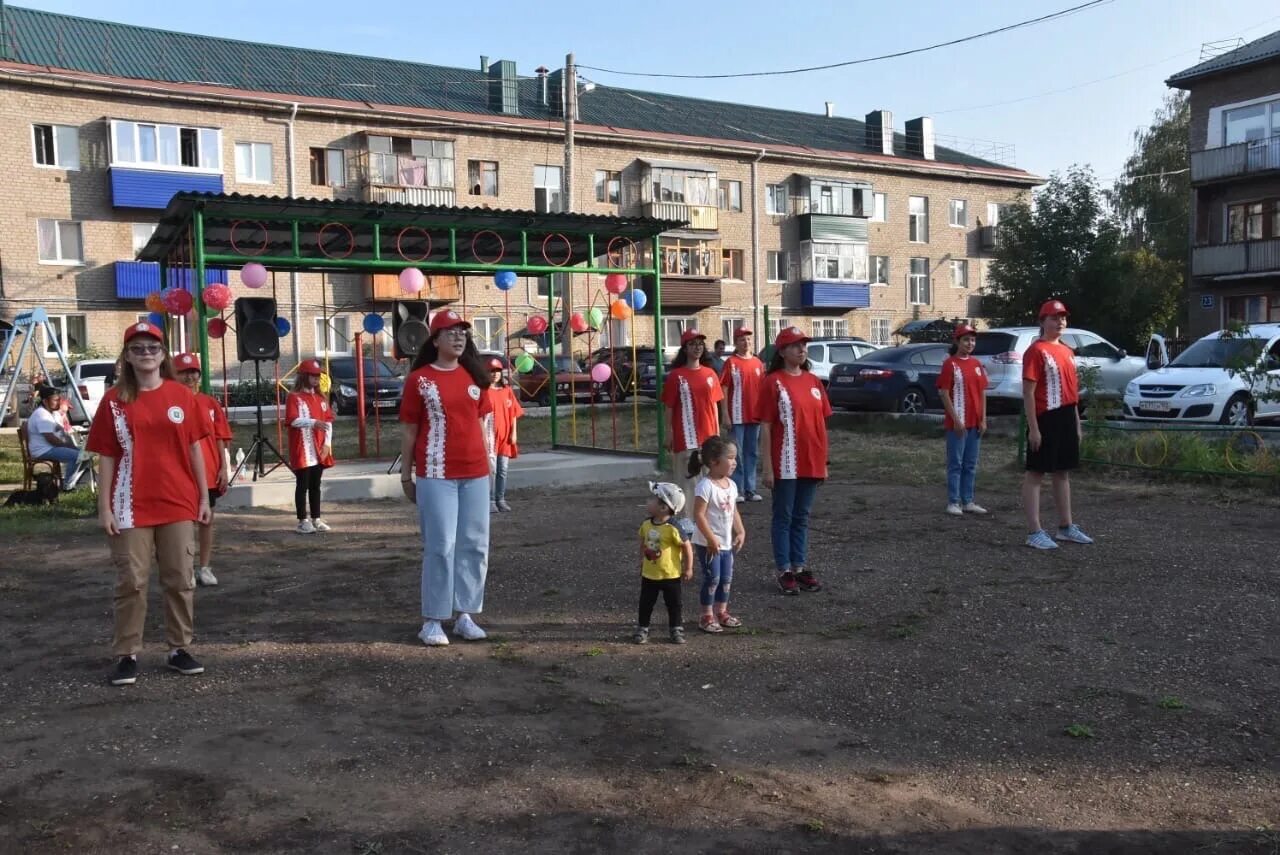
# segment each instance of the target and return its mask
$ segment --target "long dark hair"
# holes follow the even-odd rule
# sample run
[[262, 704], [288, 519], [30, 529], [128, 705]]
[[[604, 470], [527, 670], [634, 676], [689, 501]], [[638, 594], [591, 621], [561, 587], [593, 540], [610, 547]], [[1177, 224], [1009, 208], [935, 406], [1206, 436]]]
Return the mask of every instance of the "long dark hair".
[[[781, 370], [785, 367], [785, 362], [780, 348], [774, 348], [766, 374], [771, 373]], [[811, 371], [812, 365], [807, 356], [806, 350], [806, 358], [800, 367], [804, 371]]]
[[[688, 342], [680, 346], [675, 356], [673, 364], [675, 368], [681, 368], [686, 367], [688, 360]], [[705, 339], [703, 339], [704, 347], [702, 355], [698, 363], [703, 366], [711, 366], [715, 363], [710, 354], [709, 349], [705, 347]]]
[[[489, 370], [468, 332], [464, 349], [459, 359], [459, 364], [466, 370], [481, 389], [488, 389], [492, 384]], [[435, 341], [443, 330], [425, 340], [410, 369], [415, 370], [434, 363], [440, 353]]]
[[309, 379], [312, 375], [299, 371], [297, 371], [292, 387], [292, 391], [296, 393], [314, 392], [320, 395], [319, 381], [317, 376], [316, 386], [312, 386]]
[[699, 474], [703, 468], [707, 468], [725, 457], [730, 449], [736, 449], [736, 445], [732, 440], [716, 435], [707, 438], [699, 449], [694, 450], [690, 455], [686, 477], [693, 478]]

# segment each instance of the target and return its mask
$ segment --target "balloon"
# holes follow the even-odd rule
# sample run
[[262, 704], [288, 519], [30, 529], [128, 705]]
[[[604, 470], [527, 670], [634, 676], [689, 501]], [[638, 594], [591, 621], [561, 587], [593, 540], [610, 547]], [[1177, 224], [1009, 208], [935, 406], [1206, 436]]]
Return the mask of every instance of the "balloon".
[[158, 313], [162, 313], [166, 310], [163, 301], [161, 291], [153, 291], [146, 296], [145, 301], [145, 306], [149, 312]]
[[616, 273], [608, 274], [605, 278], [605, 289], [610, 293], [616, 295], [621, 294], [627, 287], [627, 280], [625, 275]]
[[518, 279], [517, 275], [514, 271], [504, 270], [495, 274], [494, 279], [495, 284], [501, 291], [508, 291], [516, 286]]
[[402, 291], [407, 294], [415, 294], [421, 291], [425, 283], [425, 277], [421, 270], [412, 267], [403, 269], [398, 276], [400, 286]]
[[573, 313], [570, 318], [570, 327], [573, 332], [578, 333], [586, 332], [588, 328], [587, 322], [584, 316], [580, 313]]
[[161, 312], [151, 312], [148, 317], [148, 321], [153, 325], [162, 329], [165, 327], [165, 315]]
[[643, 309], [647, 304], [647, 296], [645, 292], [637, 289], [632, 289], [622, 297], [631, 308], [638, 311]]
[[548, 322], [546, 318], [541, 316], [533, 316], [528, 319], [527, 324], [527, 328], [529, 332], [535, 335], [540, 335], [546, 332], [548, 328]]
[[606, 383], [612, 375], [612, 370], [607, 363], [597, 363], [591, 370], [591, 376], [593, 381], [597, 383]]
[[208, 333], [211, 338], [217, 339], [221, 339], [227, 331], [228, 327], [227, 323], [221, 318], [213, 318], [208, 321]]
[[617, 301], [610, 306], [610, 313], [613, 318], [617, 320], [625, 320], [631, 315], [631, 311], [625, 302]]
[[172, 288], [164, 292], [162, 299], [165, 310], [174, 315], [184, 315], [191, 311], [195, 301], [190, 292], [180, 289]]
[[518, 373], [529, 373], [534, 369], [535, 365], [533, 358], [526, 353], [522, 353], [515, 359], [514, 364]]
[[382, 331], [385, 326], [385, 321], [381, 315], [373, 313], [369, 313], [364, 316], [362, 323], [364, 331], [370, 334], [376, 334]]
[[226, 308], [231, 302], [231, 291], [227, 285], [216, 283], [205, 287], [202, 292], [202, 300], [207, 307], [215, 311], [220, 311]]
[[276, 316], [275, 323], [278, 335], [282, 337], [288, 335], [291, 329], [289, 321], [285, 318]]
[[240, 277], [243, 284], [247, 287], [253, 289], [261, 288], [268, 281], [268, 271], [262, 264], [255, 262], [251, 262], [243, 266], [240, 272]]
[[603, 312], [598, 308], [593, 307], [588, 311], [587, 319], [591, 328], [596, 329], [600, 329], [603, 319]]

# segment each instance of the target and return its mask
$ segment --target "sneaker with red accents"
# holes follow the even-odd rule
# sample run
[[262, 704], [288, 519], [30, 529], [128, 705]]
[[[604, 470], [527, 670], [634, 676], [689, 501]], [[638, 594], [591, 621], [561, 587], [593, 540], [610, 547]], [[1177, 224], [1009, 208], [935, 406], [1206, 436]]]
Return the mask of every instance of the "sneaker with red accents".
[[798, 595], [799, 591], [799, 586], [797, 580], [796, 575], [790, 571], [786, 571], [777, 575], [777, 580], [780, 590], [783, 595]]
[[800, 590], [806, 592], [817, 592], [821, 590], [822, 586], [817, 577], [811, 571], [805, 570], [801, 570], [795, 574], [796, 583]]

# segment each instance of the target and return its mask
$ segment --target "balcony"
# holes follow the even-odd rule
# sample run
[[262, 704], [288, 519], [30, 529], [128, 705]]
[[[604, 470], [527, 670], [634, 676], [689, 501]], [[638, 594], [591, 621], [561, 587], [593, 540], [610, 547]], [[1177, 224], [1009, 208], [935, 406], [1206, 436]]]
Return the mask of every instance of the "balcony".
[[383, 202], [423, 206], [453, 206], [455, 198], [452, 175], [434, 174], [441, 170], [426, 158], [407, 155], [367, 151], [357, 154], [357, 167], [363, 187], [363, 200], [369, 202]]
[[1280, 239], [1273, 239], [1197, 247], [1192, 250], [1192, 276], [1197, 277], [1213, 277], [1251, 274], [1280, 273]]
[[870, 286], [867, 284], [815, 281], [800, 282], [800, 305], [806, 308], [841, 309], [870, 308]]
[[994, 225], [988, 226], [981, 226], [977, 229], [978, 233], [979, 246], [982, 251], [992, 251], [997, 248], [999, 236], [999, 227]]
[[[661, 301], [663, 312], [667, 313], [674, 309], [687, 310], [698, 310], [720, 305], [722, 298], [721, 284], [719, 280], [684, 278], [670, 278], [663, 276], [661, 292]], [[656, 297], [652, 276], [640, 276], [639, 281], [641, 290], [645, 293], [648, 299], [646, 311], [652, 312]]]
[[[118, 261], [113, 264], [117, 299], [144, 299], [153, 292], [161, 290], [160, 265], [154, 262]], [[168, 271], [168, 286], [191, 291], [193, 272], [190, 268], [173, 268]], [[205, 269], [205, 284], [228, 284], [228, 272], [224, 269]]]
[[688, 224], [687, 228], [697, 230], [718, 231], [718, 207], [706, 205], [693, 205], [670, 202], [644, 202], [642, 206], [642, 215], [650, 218], [674, 221], [682, 221]]
[[1195, 184], [1224, 180], [1245, 175], [1253, 175], [1280, 170], [1280, 135], [1191, 153], [1191, 181]]
[[223, 175], [216, 173], [188, 170], [142, 169], [111, 166], [109, 172], [113, 207], [164, 210], [175, 194], [182, 191], [220, 193], [224, 190]]
[[800, 241], [859, 241], [864, 242], [868, 240], [868, 221], [864, 218], [853, 216], [832, 214], [802, 213], [797, 218]]

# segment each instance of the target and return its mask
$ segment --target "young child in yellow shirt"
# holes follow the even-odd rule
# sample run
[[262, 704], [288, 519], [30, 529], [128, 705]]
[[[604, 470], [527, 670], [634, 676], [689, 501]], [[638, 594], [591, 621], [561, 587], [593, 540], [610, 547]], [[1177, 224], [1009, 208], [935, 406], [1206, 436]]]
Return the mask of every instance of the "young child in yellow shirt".
[[640, 525], [639, 533], [642, 561], [642, 574], [638, 622], [633, 640], [638, 644], [648, 643], [651, 615], [660, 593], [668, 612], [670, 639], [673, 644], [685, 644], [681, 607], [681, 583], [692, 579], [693, 566], [692, 525], [686, 518], [674, 518], [685, 508], [684, 492], [675, 484], [664, 482], [650, 482], [649, 489], [652, 495], [645, 507], [649, 517]]

